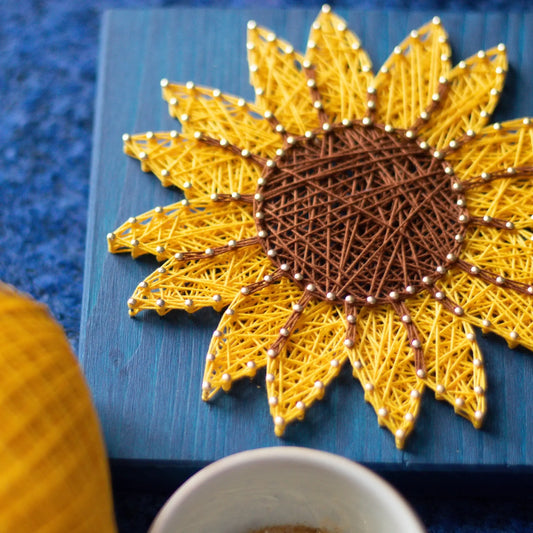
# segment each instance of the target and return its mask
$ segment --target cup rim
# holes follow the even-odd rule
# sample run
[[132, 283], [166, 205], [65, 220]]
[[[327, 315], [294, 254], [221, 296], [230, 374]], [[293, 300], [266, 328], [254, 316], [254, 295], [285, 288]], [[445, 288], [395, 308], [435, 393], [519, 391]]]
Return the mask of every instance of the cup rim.
[[424, 526], [406, 499], [391, 485], [377, 474], [365, 466], [347, 458], [336, 454], [316, 449], [294, 446], [273, 446], [242, 451], [224, 457], [211, 463], [197, 472], [176, 489], [157, 514], [150, 528], [148, 533], [162, 533], [167, 522], [173, 517], [176, 508], [186, 501], [196, 490], [211, 479], [224, 475], [236, 468], [253, 463], [269, 462], [278, 459], [298, 462], [317, 466], [324, 469], [333, 470], [336, 474], [346, 477], [354, 477], [364, 485], [365, 489], [386, 502], [386, 506], [396, 515], [401, 516], [408, 530], [414, 533], [426, 533]]

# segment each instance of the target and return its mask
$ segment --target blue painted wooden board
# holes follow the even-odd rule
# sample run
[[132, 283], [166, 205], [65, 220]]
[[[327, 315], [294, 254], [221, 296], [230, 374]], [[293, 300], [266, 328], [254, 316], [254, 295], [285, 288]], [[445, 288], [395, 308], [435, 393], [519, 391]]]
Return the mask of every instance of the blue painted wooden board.
[[[155, 260], [109, 255], [106, 250], [106, 235], [130, 216], [177, 200], [179, 191], [163, 189], [152, 175], [141, 172], [138, 162], [122, 155], [121, 133], [173, 129], [177, 124], [167, 116], [167, 105], [161, 100], [159, 82], [163, 77], [182, 82], [190, 80], [250, 99], [245, 48], [245, 24], [251, 17], [304, 50], [309, 27], [316, 14], [316, 10], [210, 10], [181, 8], [164, 10], [113, 10], [104, 17], [94, 138], [80, 358], [101, 419], [110, 456], [116, 459], [163, 460], [185, 465], [203, 464], [239, 450], [280, 444], [309, 446], [336, 452], [381, 469], [483, 468], [530, 467], [533, 462], [533, 356], [524, 350], [510, 350], [495, 336], [479, 340], [485, 355], [489, 384], [489, 413], [484, 431], [477, 431], [447, 405], [436, 401], [427, 393], [418, 423], [405, 451], [398, 451], [389, 432], [378, 427], [373, 409], [364, 402], [362, 390], [347, 370], [337, 379], [324, 398], [309, 411], [305, 421], [288, 427], [285, 440], [275, 438], [261, 379], [236, 384], [231, 395], [220, 395], [212, 405], [201, 402], [200, 394], [204, 357], [219, 315], [209, 309], [192, 316], [177, 311], [162, 318], [146, 312], [130, 320], [125, 303], [138, 283], [156, 267]], [[455, 62], [501, 41], [507, 43], [511, 68], [503, 97], [494, 119], [502, 120], [533, 114], [533, 14], [462, 14], [440, 13], [451, 39]], [[437, 13], [342, 11], [378, 67], [408, 32]]]

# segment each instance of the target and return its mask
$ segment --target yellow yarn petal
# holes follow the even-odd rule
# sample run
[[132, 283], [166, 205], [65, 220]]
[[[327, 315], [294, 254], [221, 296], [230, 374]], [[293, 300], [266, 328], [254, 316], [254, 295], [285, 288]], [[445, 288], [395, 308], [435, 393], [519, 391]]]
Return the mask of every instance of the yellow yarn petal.
[[488, 283], [479, 278], [454, 269], [451, 273], [440, 282], [439, 286], [450, 298], [464, 309], [466, 318], [471, 324], [481, 327], [484, 332], [492, 332], [507, 340], [510, 347], [521, 345], [533, 351], [533, 331], [531, 325], [531, 316], [533, 316], [533, 298], [528, 295], [524, 295], [505, 287]]
[[485, 396], [486, 384], [482, 355], [477, 343], [474, 331], [467, 321], [448, 312], [429, 295], [423, 295], [417, 298], [407, 301], [413, 320], [421, 337], [426, 365], [425, 383], [435, 391], [435, 398], [445, 400], [453, 406], [456, 413], [466, 418], [477, 428], [481, 426], [486, 410]]
[[375, 409], [380, 425], [387, 427], [395, 436], [396, 446], [402, 449], [406, 438], [413, 429], [419, 410], [424, 384], [416, 375], [413, 352], [410, 348], [406, 330], [399, 318], [391, 307], [364, 308], [357, 319], [355, 342], [354, 348], [349, 352], [354, 375], [361, 383], [365, 391], [365, 398]]
[[448, 44], [446, 33], [441, 25], [439, 20], [435, 18], [433, 22], [429, 23], [414, 31], [398, 46], [384, 64], [375, 80], [375, 87], [377, 91], [377, 104], [375, 112], [375, 121], [399, 128], [409, 129], [432, 102], [432, 97], [439, 89], [439, 78], [447, 75], [450, 68], [450, 48]]
[[221, 93], [218, 89], [199, 87], [192, 84], [182, 85], [171, 83], [164, 83], [163, 96], [169, 103], [169, 114], [180, 121], [183, 131], [191, 135], [198, 132], [217, 140], [224, 139], [235, 146], [265, 157], [274, 157], [276, 148], [280, 146], [279, 137], [273, 133], [267, 122], [258, 117], [259, 109], [254, 105], [247, 102], [243, 99]]
[[264, 255], [259, 244], [229, 251], [220, 255], [187, 261], [181, 261], [173, 257], [150, 275], [138, 286], [128, 303], [131, 315], [135, 315], [139, 311], [145, 309], [156, 310], [161, 316], [173, 309], [183, 309], [191, 313], [205, 306], [220, 310], [231, 302], [242, 287], [260, 280], [272, 269], [271, 263]]
[[124, 136], [124, 149], [125, 153], [140, 160], [142, 171], [152, 171], [165, 187], [172, 185], [184, 190], [186, 197], [191, 198], [206, 196], [216, 193], [252, 193], [256, 188], [257, 180], [261, 174], [261, 168], [250, 158], [243, 158], [222, 147], [211, 146], [192, 137], [174, 132], [166, 132], [158, 133], [148, 132], [144, 134], [128, 135]]
[[497, 180], [491, 183], [485, 184], [467, 191], [466, 198], [469, 212], [472, 216], [481, 217], [488, 216], [512, 223], [516, 229], [533, 228], [533, 220], [531, 216], [533, 209], [533, 177], [526, 178], [516, 177], [518, 178]]
[[348, 29], [344, 20], [329, 11], [322, 11], [311, 28], [309, 40], [315, 45], [307, 50], [306, 58], [310, 61], [316, 70], [316, 83], [321, 96], [321, 100], [330, 123], [338, 123], [345, 119], [351, 120], [364, 117], [366, 111], [367, 89], [373, 77], [371, 60], [361, 46], [359, 39]]
[[206, 362], [202, 394], [204, 401], [212, 398], [219, 389], [229, 390], [233, 382], [245, 376], [254, 377], [258, 368], [265, 367], [267, 358], [266, 351], [279, 335], [280, 324], [284, 324], [292, 310], [292, 303], [299, 300], [302, 291], [287, 279], [283, 278], [277, 282], [267, 286], [261, 290], [245, 296], [239, 293], [224, 314], [210, 344]]
[[511, 222], [517, 228], [533, 227], [533, 220], [530, 216], [533, 212], [533, 177], [525, 178], [518, 177], [511, 179], [502, 179], [470, 189], [465, 194], [469, 212], [472, 216], [481, 217], [488, 216]]
[[[338, 374], [347, 357], [343, 343], [345, 335], [341, 309], [326, 302], [312, 300], [307, 305], [284, 347], [276, 357], [267, 359], [267, 389], [271, 414], [274, 421], [276, 435], [280, 436], [284, 433], [286, 425], [297, 419], [303, 419], [306, 410], [318, 399], [323, 397], [325, 389]], [[278, 325], [278, 330], [284, 325], [281, 321]]]
[[270, 111], [288, 132], [295, 134], [303, 134], [308, 130], [314, 130], [319, 124], [317, 111], [313, 106], [310, 90], [307, 85], [307, 79], [302, 67], [303, 57], [294, 51], [292, 45], [280, 39], [273, 32], [250, 23], [248, 33], [248, 59], [250, 70], [250, 81], [255, 90], [257, 106], [264, 112]]
[[[527, 167], [530, 172], [533, 165], [533, 128], [529, 123], [529, 119], [521, 119], [488, 126], [480, 130], [476, 137], [465, 144], [455, 151], [448, 153], [446, 159], [453, 165], [455, 174], [462, 180], [467, 180], [480, 177], [482, 173], [497, 173], [505, 172], [510, 168]], [[478, 190], [480, 195], [497, 190], [496, 200], [500, 201], [503, 191], [499, 191], [501, 179], [489, 186], [484, 185], [482, 189], [475, 189], [468, 191], [468, 195], [475, 196]], [[509, 180], [505, 188], [512, 187], [513, 180]], [[527, 188], [531, 189], [529, 183], [522, 193], [527, 194]], [[486, 200], [491, 201], [492, 197]]]
[[[461, 254], [461, 258], [470, 264], [487, 270], [497, 276], [501, 276], [506, 279], [520, 282], [528, 285], [533, 283], [533, 243], [531, 239], [532, 233], [526, 229], [516, 230], [504, 230], [488, 227], [469, 228]], [[533, 227], [533, 221], [529, 220], [530, 227]], [[507, 290], [513, 293], [512, 289]]]
[[97, 417], [88, 388], [62, 329], [52, 318], [46, 308], [0, 284], [0, 418], [3, 422], [0, 437], [0, 532], [58, 533], [75, 531], [81, 533], [114, 533], [116, 529], [114, 521], [110, 480], [106, 455]]
[[471, 57], [465, 61], [461, 61], [449, 74], [446, 94], [439, 105], [430, 115], [429, 119], [419, 130], [421, 136], [433, 147], [438, 150], [446, 148], [451, 141], [459, 139], [469, 131], [478, 132], [486, 124], [496, 105], [505, 80], [505, 75], [507, 68], [507, 61], [505, 49], [501, 47], [496, 47]]
[[205, 200], [192, 200], [187, 206], [180, 203], [154, 209], [136, 217], [130, 219], [108, 236], [109, 251], [113, 253], [130, 252], [134, 258], [144, 254], [156, 255], [158, 261], [166, 260], [178, 252], [198, 251], [202, 252], [209, 248], [224, 246], [232, 239], [240, 241], [251, 237], [257, 233], [250, 206], [236, 202], [216, 202]]

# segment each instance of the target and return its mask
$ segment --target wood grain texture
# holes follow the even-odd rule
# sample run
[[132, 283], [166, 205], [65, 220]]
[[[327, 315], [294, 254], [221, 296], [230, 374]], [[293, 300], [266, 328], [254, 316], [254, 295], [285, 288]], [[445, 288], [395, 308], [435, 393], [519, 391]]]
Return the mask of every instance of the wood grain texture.
[[[509, 350], [500, 338], [478, 335], [487, 362], [489, 411], [484, 430], [478, 431], [427, 392], [416, 429], [403, 453], [395, 448], [392, 436], [378, 426], [373, 409], [364, 402], [362, 389], [347, 370], [332, 384], [324, 399], [309, 410], [305, 421], [289, 427], [283, 440], [275, 438], [262, 380], [237, 382], [231, 394], [218, 396], [212, 405], [199, 399], [205, 354], [219, 315], [207, 309], [192, 316], [176, 311], [161, 319], [154, 313], [141, 313], [137, 319], [128, 318], [126, 301], [138, 283], [157, 266], [155, 260], [109, 255], [106, 248], [106, 235], [130, 216], [173, 202], [181, 196], [177, 190], [164, 190], [153, 176], [142, 172], [138, 163], [122, 154], [121, 133], [165, 130], [177, 127], [160, 96], [159, 80], [164, 77], [181, 82], [189, 80], [251, 99], [245, 52], [245, 25], [251, 17], [303, 50], [316, 10], [221, 10], [181, 9], [110, 11], [104, 17], [93, 150], [84, 295], [79, 356], [100, 416], [111, 458], [168, 461], [184, 465], [201, 464], [244, 449], [278, 445], [301, 445], [332, 451], [379, 468], [424, 470], [442, 468], [533, 466], [533, 357], [525, 350]], [[510, 68], [508, 81], [494, 119], [501, 120], [533, 115], [533, 14], [465, 14], [405, 12], [365, 12], [340, 10], [369, 52], [376, 69], [409, 31], [439, 14], [450, 36], [454, 62], [502, 41], [508, 45]]]

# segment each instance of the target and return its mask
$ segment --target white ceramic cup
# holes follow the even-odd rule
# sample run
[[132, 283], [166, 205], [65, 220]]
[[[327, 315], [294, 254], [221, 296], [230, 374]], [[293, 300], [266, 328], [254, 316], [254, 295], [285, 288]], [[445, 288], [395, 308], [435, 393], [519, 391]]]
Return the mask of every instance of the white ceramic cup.
[[151, 526], [149, 533], [247, 533], [256, 529], [278, 525], [304, 525], [323, 528], [332, 533], [424, 533], [424, 528], [408, 504], [391, 486], [367, 468], [340, 456], [312, 449], [293, 447], [274, 447], [241, 452], [215, 462], [198, 472], [180, 487], [166, 503]]

